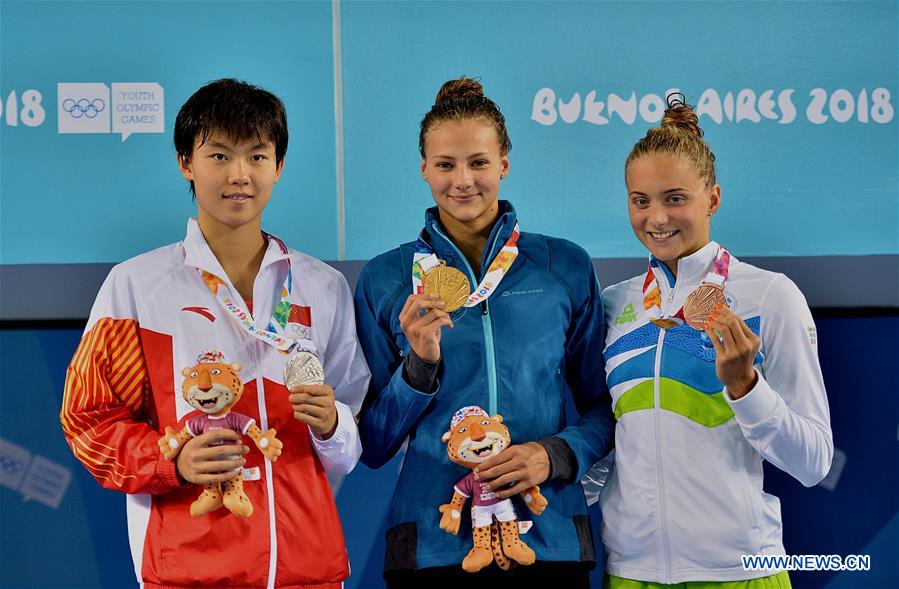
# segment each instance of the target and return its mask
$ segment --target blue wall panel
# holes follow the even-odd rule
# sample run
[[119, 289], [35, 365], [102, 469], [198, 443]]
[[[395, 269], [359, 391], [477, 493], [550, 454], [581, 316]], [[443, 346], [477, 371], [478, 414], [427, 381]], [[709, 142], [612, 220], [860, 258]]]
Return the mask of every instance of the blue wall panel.
[[[701, 123], [718, 158], [724, 206], [713, 222], [713, 236], [739, 255], [818, 255], [896, 253], [899, 192], [897, 177], [897, 4], [893, 2], [816, 2], [525, 2], [417, 2], [345, 2], [342, 13], [346, 145], [347, 253], [349, 259], [365, 259], [415, 237], [431, 197], [419, 174], [418, 125], [443, 81], [464, 74], [481, 77], [487, 92], [503, 109], [513, 144], [510, 172], [501, 193], [518, 207], [523, 229], [571, 238], [596, 258], [644, 255], [627, 222], [623, 165], [629, 150], [651, 125], [635, 109], [632, 123], [609, 111], [613, 94], [638, 102], [651, 95], [663, 97], [667, 89], [680, 88], [698, 105], [708, 89], [721, 101], [721, 123], [701, 115]], [[853, 115], [841, 124], [829, 114], [832, 96], [841, 88], [853, 96]], [[769, 89], [774, 102], [789, 89], [795, 118], [775, 104], [770, 120], [759, 115], [761, 96]], [[555, 122], [549, 124], [534, 105], [542, 88], [553, 90]], [[584, 120], [589, 93], [596, 93], [591, 102], [603, 102], [607, 125]], [[890, 97], [874, 121], [872, 92]], [[753, 108], [734, 108], [728, 120], [726, 102], [737, 103], [741, 91]], [[571, 123], [565, 121], [558, 101], [571, 102], [577, 94], [580, 105], [570, 105]], [[855, 104], [864, 89], [867, 102], [862, 123]], [[828, 121], [817, 125], [820, 98]], [[760, 122], [736, 117], [753, 110]], [[836, 100], [837, 113], [848, 112], [848, 103]]]
[[[0, 264], [115, 262], [183, 238], [188, 214], [196, 214], [186, 183], [179, 173], [172, 144], [172, 127], [179, 107], [202, 84], [221, 77], [239, 77], [271, 90], [286, 103], [291, 137], [284, 174], [265, 213], [265, 226], [273, 233], [289, 236], [293, 245], [321, 258], [337, 258], [335, 178], [335, 142], [331, 5], [324, 2], [2, 2], [0, 46], [3, 64], [0, 80], [0, 100], [3, 104], [0, 183], [3, 213], [0, 222]], [[164, 91], [164, 133], [135, 133], [123, 140], [121, 134], [58, 133], [59, 120], [69, 120], [57, 108], [57, 83], [92, 83], [156, 82]], [[23, 95], [29, 90], [39, 91], [46, 119], [38, 126], [25, 125]], [[6, 103], [14, 90], [17, 107], [11, 111]], [[112, 103], [96, 120], [110, 115], [116, 105]], [[19, 115], [16, 126], [9, 125], [14, 112]]]

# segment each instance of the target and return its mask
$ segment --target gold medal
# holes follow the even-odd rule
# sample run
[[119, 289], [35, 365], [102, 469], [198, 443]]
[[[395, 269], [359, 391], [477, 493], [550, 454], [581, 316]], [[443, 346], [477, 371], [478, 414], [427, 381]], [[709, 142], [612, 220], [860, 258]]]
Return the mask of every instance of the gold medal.
[[442, 263], [432, 269], [423, 276], [423, 294], [427, 295], [436, 294], [445, 304], [444, 311], [450, 313], [462, 307], [466, 302], [470, 294], [470, 285], [468, 280], [462, 272], [455, 268], [449, 267]]
[[723, 288], [712, 284], [702, 284], [688, 296], [683, 307], [683, 313], [685, 321], [692, 327], [698, 330], [704, 330], [708, 321], [710, 316], [715, 312], [726, 305], [726, 300]]

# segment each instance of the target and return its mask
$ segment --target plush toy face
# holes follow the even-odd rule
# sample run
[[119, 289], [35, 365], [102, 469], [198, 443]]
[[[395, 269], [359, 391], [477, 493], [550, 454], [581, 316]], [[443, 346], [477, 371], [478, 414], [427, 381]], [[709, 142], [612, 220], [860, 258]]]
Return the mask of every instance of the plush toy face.
[[182, 392], [185, 400], [193, 407], [205, 413], [215, 416], [226, 415], [241, 397], [243, 390], [243, 385], [237, 374], [241, 369], [240, 363], [229, 364], [204, 362], [182, 370], [182, 374], [185, 378], [182, 385]]
[[511, 438], [508, 430], [502, 423], [502, 418], [499, 414], [489, 417], [483, 415], [471, 415], [462, 420], [454, 427], [443, 435], [442, 441], [447, 443], [447, 450], [450, 460], [465, 467], [472, 468], [499, 453], [511, 444]]

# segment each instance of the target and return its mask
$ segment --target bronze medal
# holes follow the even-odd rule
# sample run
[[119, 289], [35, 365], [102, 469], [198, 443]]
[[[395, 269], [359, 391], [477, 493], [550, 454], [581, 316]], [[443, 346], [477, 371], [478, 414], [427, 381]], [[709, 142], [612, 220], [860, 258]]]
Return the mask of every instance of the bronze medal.
[[457, 269], [442, 264], [427, 272], [423, 277], [423, 294], [427, 295], [436, 294], [445, 304], [444, 311], [450, 313], [462, 307], [466, 302], [470, 294], [470, 284], [465, 275]]
[[712, 284], [702, 284], [688, 296], [683, 307], [683, 315], [686, 322], [692, 327], [698, 330], [704, 330], [707, 322], [712, 314], [726, 305], [726, 300], [723, 288]]

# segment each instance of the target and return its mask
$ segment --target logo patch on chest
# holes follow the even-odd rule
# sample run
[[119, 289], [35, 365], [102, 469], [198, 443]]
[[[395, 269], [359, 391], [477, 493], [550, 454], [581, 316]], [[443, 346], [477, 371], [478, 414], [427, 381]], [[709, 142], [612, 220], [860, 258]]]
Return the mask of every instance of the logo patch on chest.
[[180, 310], [185, 311], [193, 312], [201, 316], [206, 318], [210, 321], [214, 323], [216, 318], [210, 311], [207, 307], [194, 306], [190, 307], [184, 307]]
[[627, 323], [632, 322], [637, 320], [637, 315], [633, 304], [629, 304], [625, 306], [622, 312], [613, 322], [617, 325], [623, 325]]

